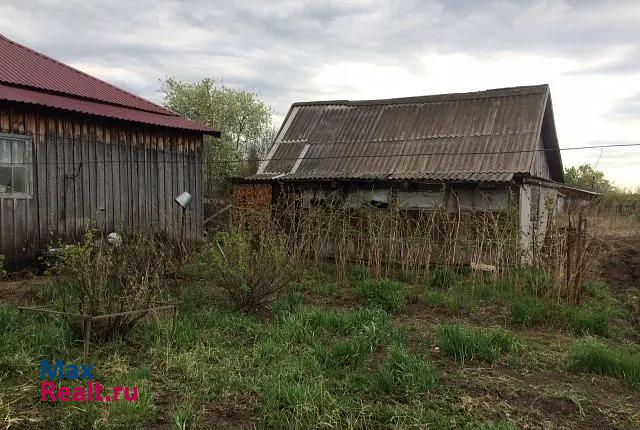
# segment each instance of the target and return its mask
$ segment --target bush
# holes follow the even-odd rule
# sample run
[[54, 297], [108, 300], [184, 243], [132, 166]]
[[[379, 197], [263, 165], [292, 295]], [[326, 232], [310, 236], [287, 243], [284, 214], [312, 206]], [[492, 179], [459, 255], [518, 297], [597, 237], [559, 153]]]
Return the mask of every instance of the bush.
[[640, 353], [622, 349], [612, 348], [600, 342], [590, 339], [575, 343], [570, 352], [568, 358], [568, 368], [573, 371], [578, 372], [585, 372], [613, 376], [622, 379], [633, 386], [640, 387]]
[[445, 353], [452, 356], [456, 360], [463, 364], [468, 361], [478, 358], [492, 363], [497, 361], [503, 353], [516, 353], [520, 348], [520, 344], [510, 333], [503, 329], [498, 327], [483, 331], [467, 329], [456, 325], [439, 325], [436, 330], [436, 345]]
[[431, 389], [436, 386], [435, 370], [433, 366], [416, 356], [407, 353], [403, 348], [396, 347], [391, 349], [385, 361], [375, 375], [374, 383], [376, 389], [390, 395], [414, 395], [423, 393]]
[[404, 308], [407, 301], [407, 289], [403, 284], [388, 280], [381, 280], [377, 281], [366, 279], [356, 283], [356, 292], [358, 296], [366, 300], [370, 306], [382, 309], [388, 312], [396, 312]]
[[210, 258], [209, 268], [211, 277], [215, 283], [223, 288], [227, 293], [236, 309], [245, 312], [250, 312], [263, 308], [284, 295], [288, 289], [292, 273], [292, 263], [288, 257], [286, 247], [286, 240], [280, 236], [266, 231], [255, 235], [245, 231], [237, 231], [218, 234], [211, 245], [209, 254]]
[[[64, 274], [70, 279], [67, 285], [57, 291], [66, 295], [65, 306], [67, 311], [74, 310], [78, 313], [94, 316], [146, 309], [150, 307], [153, 300], [158, 299], [164, 274], [173, 267], [174, 260], [166, 244], [153, 236], [141, 233], [125, 235], [119, 244], [111, 245], [96, 239], [96, 232], [89, 230], [80, 244], [62, 248], [51, 264], [51, 269], [55, 272]], [[131, 330], [146, 314], [138, 313], [118, 317], [94, 321], [92, 325], [92, 338], [103, 339], [128, 334]], [[74, 328], [81, 329], [80, 322], [74, 321]]]
[[446, 266], [436, 266], [432, 271], [427, 282], [427, 286], [430, 288], [439, 289], [448, 289], [454, 286], [456, 282], [458, 277], [455, 271]]

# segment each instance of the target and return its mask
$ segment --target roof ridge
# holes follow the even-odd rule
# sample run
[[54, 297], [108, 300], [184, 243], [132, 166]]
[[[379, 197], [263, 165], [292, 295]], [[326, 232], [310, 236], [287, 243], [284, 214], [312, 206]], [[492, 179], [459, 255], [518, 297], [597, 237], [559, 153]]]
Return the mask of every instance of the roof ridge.
[[358, 106], [377, 105], [414, 104], [443, 101], [465, 100], [491, 98], [525, 95], [541, 94], [549, 92], [549, 84], [541, 84], [539, 85], [519, 86], [490, 89], [478, 91], [454, 93], [446, 93], [418, 96], [377, 99], [351, 100], [334, 100], [299, 102], [293, 103], [292, 107], [297, 106], [328, 105]]
[[[166, 108], [137, 95], [116, 86], [106, 81], [91, 75], [54, 58], [33, 49], [27, 46], [12, 40], [0, 33], [0, 38], [20, 48], [31, 52], [49, 61], [51, 61], [74, 72], [84, 76], [92, 80], [99, 82], [139, 100], [152, 105], [167, 112], [165, 115], [170, 116], [179, 116], [178, 114]], [[157, 113], [162, 115], [164, 113], [138, 107], [129, 106], [121, 103], [116, 103], [94, 98], [89, 98], [89, 100], [120, 106], [135, 110]], [[76, 94], [73, 94], [69, 92], [48, 90], [57, 94], [63, 94], [67, 96], [82, 98]], [[24, 87], [35, 88], [39, 90], [44, 90], [36, 86], [26, 85], [20, 85]], [[14, 82], [0, 81], [10, 85], [16, 85]]]

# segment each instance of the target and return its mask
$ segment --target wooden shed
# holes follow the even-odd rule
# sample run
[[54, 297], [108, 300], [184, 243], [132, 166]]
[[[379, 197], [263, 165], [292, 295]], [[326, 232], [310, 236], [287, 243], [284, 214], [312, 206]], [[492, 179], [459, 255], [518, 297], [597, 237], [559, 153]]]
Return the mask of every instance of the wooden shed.
[[11, 263], [32, 257], [50, 244], [78, 240], [84, 229], [92, 223], [105, 231], [124, 229], [145, 229], [171, 236], [182, 232], [181, 210], [174, 200], [184, 190], [194, 195], [194, 202], [185, 219], [184, 233], [194, 238], [202, 231], [203, 211], [202, 149], [205, 135], [220, 136], [215, 130], [182, 118], [177, 114], [14, 42], [0, 35], [0, 252]]
[[504, 212], [513, 206], [518, 209], [521, 245], [526, 258], [545, 235], [552, 208], [560, 209], [557, 202], [568, 196], [589, 200], [595, 194], [565, 186], [562, 162], [556, 131], [549, 85], [538, 85], [471, 92], [376, 100], [347, 100], [300, 102], [292, 105], [268, 155], [256, 174], [243, 179], [236, 187], [237, 206], [247, 205], [245, 195], [279, 197], [283, 190], [299, 192], [302, 206], [322, 205], [326, 200], [341, 201], [345, 207], [361, 206], [364, 201], [382, 209], [392, 204], [407, 211], [423, 211], [443, 208], [454, 213], [469, 211]]

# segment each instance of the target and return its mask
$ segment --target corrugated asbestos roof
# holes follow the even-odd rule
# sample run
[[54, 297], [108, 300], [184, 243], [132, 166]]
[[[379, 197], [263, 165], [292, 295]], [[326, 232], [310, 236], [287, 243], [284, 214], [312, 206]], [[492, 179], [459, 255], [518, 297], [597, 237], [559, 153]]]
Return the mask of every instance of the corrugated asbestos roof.
[[8, 100], [35, 104], [89, 114], [161, 126], [191, 130], [212, 134], [219, 134], [210, 128], [182, 118], [173, 112], [64, 64], [8, 39], [0, 34], [0, 100]]
[[258, 175], [246, 178], [250, 180], [263, 180], [277, 177], [278, 180], [346, 179], [371, 179], [447, 181], [477, 181], [508, 182], [517, 174], [530, 174], [540, 139], [544, 117], [548, 118], [547, 130], [552, 151], [547, 152], [554, 176], [561, 179], [562, 174], [548, 85], [491, 90], [479, 92], [379, 100], [314, 102], [297, 103], [292, 106], [267, 161], [261, 167]]

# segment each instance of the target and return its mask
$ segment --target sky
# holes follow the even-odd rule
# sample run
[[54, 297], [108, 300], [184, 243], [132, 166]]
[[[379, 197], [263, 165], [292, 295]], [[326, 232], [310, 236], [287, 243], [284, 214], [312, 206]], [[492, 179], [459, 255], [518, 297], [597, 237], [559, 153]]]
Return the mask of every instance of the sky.
[[[66, 0], [24, 1], [0, 0], [0, 34], [155, 102], [161, 103], [160, 82], [169, 75], [186, 82], [211, 77], [230, 87], [255, 91], [274, 111], [274, 124], [279, 125], [292, 102], [335, 99], [371, 99], [472, 91], [503, 87], [549, 83], [560, 147], [640, 143], [640, 1], [475, 1], [471, 0], [423, 1], [332, 0], [267, 2], [263, 0], [210, 1], [113, 0], [101, 2]], [[587, 163], [601, 170], [620, 187], [640, 187], [640, 147], [563, 151], [564, 167]]]

